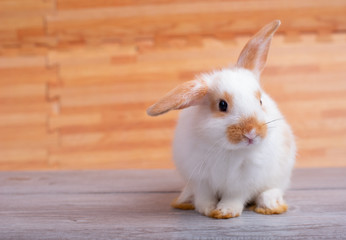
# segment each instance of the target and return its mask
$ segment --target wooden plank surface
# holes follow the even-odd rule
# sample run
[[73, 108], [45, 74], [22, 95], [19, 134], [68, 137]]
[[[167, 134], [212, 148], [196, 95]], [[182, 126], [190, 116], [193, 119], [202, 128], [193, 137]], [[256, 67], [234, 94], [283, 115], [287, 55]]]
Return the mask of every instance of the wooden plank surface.
[[0, 229], [1, 239], [109, 239], [232, 239], [236, 238], [247, 239], [344, 239], [346, 235], [346, 208], [345, 204], [346, 194], [346, 168], [331, 169], [295, 169], [293, 176], [293, 182], [285, 197], [289, 205], [289, 211], [281, 215], [271, 216], [260, 215], [248, 210], [244, 212], [241, 217], [227, 220], [215, 220], [200, 215], [193, 211], [183, 211], [170, 208], [170, 201], [177, 196], [182, 185], [181, 180], [176, 172], [171, 170], [121, 171], [107, 171], [13, 172], [0, 172]]
[[144, 111], [160, 97], [181, 82], [191, 80], [199, 73], [230, 66], [236, 59], [243, 46], [252, 34], [265, 24], [277, 18], [283, 22], [272, 42], [267, 65], [261, 80], [264, 88], [275, 100], [291, 125], [296, 136], [298, 148], [297, 167], [346, 167], [346, 14], [346, 0], [264, 0], [214, 0], [173, 1], [169, 0], [119, 0], [115, 1], [107, 0], [0, 0], [0, 170], [49, 169], [126, 169], [173, 168], [170, 149], [178, 111], [156, 118], [149, 118]]
[[193, 211], [187, 211], [177, 210], [170, 207], [171, 200], [177, 196], [182, 185], [179, 175], [174, 170], [141, 170], [95, 171], [63, 171], [55, 172], [51, 171], [33, 172], [0, 172], [0, 229], [1, 239], [106, 239], [345, 239], [346, 235], [345, 223], [346, 219], [346, 168], [320, 169], [298, 169], [294, 170], [292, 186], [285, 196], [289, 206], [289, 211], [281, 215], [267, 216], [258, 214], [247, 210], [239, 218], [224, 220], [211, 219], [200, 215]]

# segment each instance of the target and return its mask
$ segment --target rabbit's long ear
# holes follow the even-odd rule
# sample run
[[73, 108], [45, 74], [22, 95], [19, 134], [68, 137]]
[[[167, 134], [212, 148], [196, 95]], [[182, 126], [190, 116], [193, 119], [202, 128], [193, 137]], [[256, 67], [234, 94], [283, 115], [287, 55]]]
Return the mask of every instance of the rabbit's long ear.
[[254, 72], [256, 76], [260, 77], [259, 76], [265, 65], [272, 37], [277, 29], [281, 23], [280, 20], [275, 20], [265, 26], [257, 33], [250, 39], [241, 52], [237, 62], [237, 66], [240, 67], [245, 68]]
[[153, 105], [147, 109], [147, 114], [151, 116], [156, 116], [167, 112], [171, 110], [182, 109], [196, 104], [207, 94], [208, 90], [208, 86], [204, 81], [200, 80], [192, 80], [194, 81], [189, 81], [182, 84], [170, 91], [166, 95]]

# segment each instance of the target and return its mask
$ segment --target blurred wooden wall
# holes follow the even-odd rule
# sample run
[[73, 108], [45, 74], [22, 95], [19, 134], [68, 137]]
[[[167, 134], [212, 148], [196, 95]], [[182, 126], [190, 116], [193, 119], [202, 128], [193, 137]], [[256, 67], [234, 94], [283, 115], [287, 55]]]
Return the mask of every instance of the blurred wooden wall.
[[127, 0], [0, 0], [0, 170], [23, 169], [79, 169], [136, 168], [172, 168], [170, 147], [177, 111], [157, 118], [146, 117], [145, 110], [155, 100], [180, 82], [191, 80], [197, 73], [227, 66], [235, 61], [243, 45], [260, 27], [274, 19], [282, 19], [282, 24], [273, 41], [267, 67], [262, 77], [264, 88], [277, 102], [291, 124], [297, 136], [299, 151], [297, 167], [346, 166], [346, 0], [289, 0], [283, 1], [271, 0], [219, 1], [195, 0], [190, 1], [150, 0], [141, 1]]

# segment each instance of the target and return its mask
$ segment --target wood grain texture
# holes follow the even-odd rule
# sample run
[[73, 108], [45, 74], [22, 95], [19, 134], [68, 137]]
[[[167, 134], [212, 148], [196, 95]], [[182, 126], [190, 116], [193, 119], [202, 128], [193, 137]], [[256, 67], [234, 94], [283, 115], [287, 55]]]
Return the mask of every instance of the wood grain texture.
[[0, 176], [0, 227], [1, 239], [92, 239], [311, 239], [344, 239], [346, 235], [344, 224], [346, 220], [345, 200], [346, 196], [346, 168], [325, 169], [295, 169], [291, 189], [287, 191], [286, 198], [289, 205], [289, 211], [281, 215], [264, 216], [247, 210], [239, 218], [224, 220], [211, 219], [200, 215], [194, 211], [183, 211], [170, 208], [170, 202], [178, 195], [182, 185], [181, 180], [176, 172], [171, 170], [153, 170], [131, 171], [127, 170], [109, 171], [65, 171], [55, 172], [51, 171], [31, 172], [3, 172]]
[[144, 111], [160, 97], [180, 83], [193, 79], [196, 74], [228, 66], [236, 61], [238, 55], [250, 36], [267, 23], [277, 18], [283, 22], [272, 42], [267, 65], [262, 77], [263, 87], [276, 101], [291, 125], [297, 137], [298, 148], [297, 167], [327, 167], [346, 166], [346, 69], [346, 2], [342, 0], [289, 0], [250, 0], [218, 1], [196, 0], [191, 1], [151, 0], [140, 1], [126, 0], [113, 1], [71, 0], [0, 0], [0, 170], [32, 169], [126, 169], [173, 168], [170, 147], [178, 112], [172, 112], [157, 118], [149, 118]]

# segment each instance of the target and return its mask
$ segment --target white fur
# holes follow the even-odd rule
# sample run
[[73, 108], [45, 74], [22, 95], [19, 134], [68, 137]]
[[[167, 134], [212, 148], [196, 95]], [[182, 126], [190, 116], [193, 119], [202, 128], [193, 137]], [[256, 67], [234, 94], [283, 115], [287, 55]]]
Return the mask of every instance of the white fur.
[[[208, 94], [202, 99], [198, 105], [184, 109], [181, 113], [177, 126], [173, 146], [173, 157], [177, 168], [185, 180], [186, 186], [182, 195], [178, 198], [179, 202], [189, 201], [192, 197], [197, 211], [208, 216], [212, 210], [217, 209], [224, 214], [240, 215], [246, 203], [256, 201], [258, 205], [268, 207], [272, 206], [273, 199], [279, 199], [283, 204], [282, 196], [289, 184], [291, 172], [294, 164], [296, 149], [293, 134], [273, 100], [261, 89], [257, 78], [251, 71], [240, 68], [232, 68], [201, 75], [200, 79], [208, 84]], [[268, 122], [274, 120], [281, 119], [268, 124], [267, 136], [262, 139], [257, 137], [254, 144], [249, 146], [245, 141], [238, 144], [232, 144], [227, 138], [226, 131], [228, 126], [238, 123], [241, 118], [255, 115], [260, 122]], [[210, 109], [208, 95], [212, 93], [224, 93], [225, 91], [233, 96], [233, 106], [230, 112], [224, 117], [215, 117]], [[257, 90], [261, 91], [264, 111], [254, 94]], [[266, 194], [264, 198], [261, 194], [275, 188], [274, 194]]]

